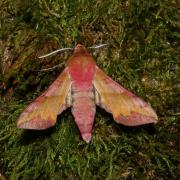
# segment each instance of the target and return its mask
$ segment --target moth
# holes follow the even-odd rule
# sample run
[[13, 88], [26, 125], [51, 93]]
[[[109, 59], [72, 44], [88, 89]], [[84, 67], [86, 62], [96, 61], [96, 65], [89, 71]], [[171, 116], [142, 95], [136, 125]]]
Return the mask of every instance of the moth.
[[80, 44], [77, 44], [70, 58], [68, 59], [67, 64], [64, 70], [43, 94], [36, 98], [21, 114], [17, 122], [17, 128], [41, 130], [46, 129], [55, 125], [58, 113], [59, 115], [66, 109], [70, 107], [76, 123], [80, 131], [83, 140], [88, 143], [90, 142], [92, 135], [92, 131], [96, 109], [96, 105], [113, 115], [113, 119], [118, 123], [128, 126], [136, 126], [151, 123], [158, 123], [158, 118], [155, 112], [150, 105], [114, 81], [108, 76], [96, 65], [95, 61], [84, 46]]

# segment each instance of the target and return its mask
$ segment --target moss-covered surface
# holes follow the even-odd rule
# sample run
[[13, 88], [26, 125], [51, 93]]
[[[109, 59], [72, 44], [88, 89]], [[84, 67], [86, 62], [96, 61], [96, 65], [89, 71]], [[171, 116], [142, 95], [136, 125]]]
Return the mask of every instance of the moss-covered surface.
[[[180, 39], [178, 16], [178, 0], [156, 0], [123, 0], [119, 1], [87, 0], [76, 1], [70, 0], [41, 0], [37, 1], [29, 0], [25, 1], [21, 0], [14, 1], [8, 0], [2, 0], [0, 4], [1, 23], [0, 28], [0, 52], [1, 58], [0, 91], [1, 95], [0, 102], [0, 174], [9, 179], [113, 179], [176, 179], [180, 178], [180, 153], [179, 134], [180, 123], [178, 120], [180, 103], [178, 85], [179, 37]], [[36, 57], [56, 49], [64, 47], [72, 47], [80, 41], [85, 45], [89, 46], [101, 43], [108, 43], [110, 47], [91, 51], [98, 65], [109, 75], [118, 82], [151, 103], [158, 115], [160, 122], [156, 125], [150, 125], [129, 128], [117, 124], [113, 121], [112, 116], [100, 109], [97, 109], [92, 141], [88, 144], [84, 143], [74, 122], [70, 110], [65, 111], [62, 115], [58, 116], [58, 121], [55, 127], [44, 131], [25, 131], [16, 128], [16, 122], [19, 115], [26, 105], [47, 88], [62, 70], [62, 67], [49, 72], [39, 72], [40, 69], [51, 67], [67, 60], [69, 53], [62, 53], [41, 60]]]

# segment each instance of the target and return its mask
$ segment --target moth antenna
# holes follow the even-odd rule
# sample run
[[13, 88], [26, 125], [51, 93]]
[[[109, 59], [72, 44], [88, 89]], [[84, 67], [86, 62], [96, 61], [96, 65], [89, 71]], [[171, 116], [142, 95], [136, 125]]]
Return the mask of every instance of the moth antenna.
[[95, 49], [96, 49], [104, 47], [108, 45], [109, 44], [101, 44], [99, 45], [98, 45], [90, 47], [88, 48]]
[[60, 49], [53, 51], [52, 52], [42, 56], [38, 57], [39, 58], [44, 58], [50, 56], [59, 52], [60, 52], [68, 50], [73, 50], [73, 48], [64, 48]]

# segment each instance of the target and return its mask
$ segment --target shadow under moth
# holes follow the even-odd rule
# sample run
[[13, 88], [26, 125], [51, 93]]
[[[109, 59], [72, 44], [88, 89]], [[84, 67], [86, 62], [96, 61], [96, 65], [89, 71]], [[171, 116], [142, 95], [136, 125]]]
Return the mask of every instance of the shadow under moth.
[[114, 81], [101, 70], [96, 64], [92, 56], [88, 52], [84, 45], [78, 44], [74, 49], [73, 53], [67, 62], [67, 64], [64, 70], [43, 94], [38, 97], [29, 105], [26, 108], [21, 114], [18, 120], [17, 125], [18, 128], [42, 130], [42, 129], [46, 129], [55, 125], [58, 114], [70, 107], [76, 123], [80, 131], [83, 140], [88, 143], [91, 139], [92, 135], [92, 130], [96, 109], [96, 105], [102, 108], [113, 115], [114, 120], [118, 123], [128, 126], [134, 126], [151, 123], [158, 123], [158, 117], [150, 105]]

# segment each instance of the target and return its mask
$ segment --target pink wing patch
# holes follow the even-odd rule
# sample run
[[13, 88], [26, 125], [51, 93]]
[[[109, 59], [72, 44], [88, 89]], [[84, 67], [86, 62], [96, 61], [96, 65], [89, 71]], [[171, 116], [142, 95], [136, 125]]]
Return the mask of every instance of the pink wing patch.
[[44, 93], [33, 101], [21, 114], [18, 120], [17, 125], [19, 128], [30, 129], [35, 129], [39, 130], [48, 128], [52, 126], [56, 123], [56, 118], [58, 114], [70, 106], [71, 106], [71, 102], [67, 100], [70, 98], [68, 94], [69, 94], [71, 83], [68, 72], [68, 71], [67, 67], [60, 75]]
[[157, 123], [158, 119], [156, 114], [149, 104], [143, 101], [143, 100], [127, 90], [117, 83], [115, 82], [96, 66], [96, 71], [94, 81], [93, 83], [96, 90], [96, 104], [103, 108], [107, 111], [113, 114], [113, 117], [116, 122], [119, 123], [129, 126], [133, 126], [145, 124], [150, 123]]

